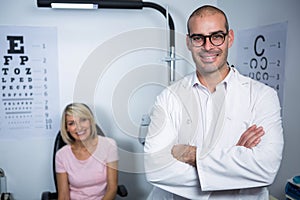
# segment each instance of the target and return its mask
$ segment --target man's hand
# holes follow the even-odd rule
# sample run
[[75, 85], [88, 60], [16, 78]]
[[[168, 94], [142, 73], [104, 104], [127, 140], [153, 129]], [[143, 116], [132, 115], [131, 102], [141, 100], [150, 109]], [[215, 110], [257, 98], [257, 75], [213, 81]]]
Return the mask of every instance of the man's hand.
[[247, 148], [251, 148], [256, 146], [261, 140], [261, 138], [264, 134], [265, 133], [262, 127], [258, 127], [255, 125], [253, 125], [250, 127], [243, 133], [238, 142], [236, 145], [237, 146], [243, 146]]
[[174, 158], [180, 161], [191, 165], [195, 167], [196, 165], [196, 146], [193, 146], [181, 144], [176, 144], [178, 145], [174, 145], [171, 151], [172, 154]]

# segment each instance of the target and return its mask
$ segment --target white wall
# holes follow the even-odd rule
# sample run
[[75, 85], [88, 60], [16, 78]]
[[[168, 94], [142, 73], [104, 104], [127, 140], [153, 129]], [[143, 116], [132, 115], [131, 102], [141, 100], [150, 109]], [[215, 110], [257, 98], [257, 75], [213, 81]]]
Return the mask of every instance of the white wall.
[[[0, 0], [0, 25], [53, 26], [57, 27], [58, 33], [58, 51], [60, 90], [60, 104], [61, 110], [68, 103], [74, 100], [86, 99], [75, 92], [83, 90], [83, 84], [87, 88], [96, 88], [91, 99], [87, 99], [91, 105], [96, 107], [95, 112], [99, 123], [107, 135], [116, 139], [125, 158], [120, 160], [120, 168], [123, 170], [120, 175], [120, 182], [125, 184], [129, 190], [129, 197], [124, 199], [144, 199], [151, 186], [146, 183], [142, 173], [132, 173], [142, 169], [139, 153], [143, 150], [137, 139], [138, 130], [142, 114], [147, 113], [156, 95], [167, 82], [166, 64], [161, 61], [167, 54], [162, 50], [166, 45], [166, 33], [161, 34], [161, 29], [166, 27], [164, 19], [161, 14], [152, 9], [136, 10], [120, 10], [68, 11], [37, 8], [35, 0]], [[288, 20], [288, 33], [286, 67], [286, 76], [284, 96], [283, 114], [286, 144], [282, 166], [275, 182], [271, 187], [271, 194], [283, 200], [284, 188], [286, 179], [300, 172], [300, 162], [294, 150], [300, 140], [298, 128], [300, 108], [296, 102], [300, 102], [300, 91], [297, 87], [297, 75], [300, 69], [296, 61], [299, 43], [296, 39], [300, 31], [298, 11], [300, 7], [298, 0], [267, 0], [263, 1], [255, 0], [248, 1], [220, 0], [216, 1], [174, 0], [155, 0], [155, 2], [168, 7], [175, 21], [177, 51], [184, 60], [177, 61], [178, 74], [183, 74], [191, 70], [190, 57], [184, 46], [184, 35], [186, 31], [186, 20], [191, 11], [203, 3], [217, 4], [226, 11], [232, 28], [237, 29], [249, 28]], [[37, 139], [33, 140], [24, 138], [23, 140], [0, 141], [0, 167], [4, 169], [7, 175], [8, 189], [19, 200], [32, 200], [39, 199], [42, 191], [54, 189], [52, 177], [51, 162], [53, 139]], [[83, 71], [93, 59], [98, 59], [104, 63], [109, 56], [113, 56], [107, 66], [99, 66], [96, 83], [91, 86], [88, 82], [77, 86], [82, 78]], [[136, 48], [137, 38], [145, 36], [145, 43], [152, 40], [160, 43], [150, 43], [142, 48]], [[230, 63], [234, 64], [237, 55], [234, 45], [230, 57]], [[122, 45], [128, 45], [130, 51], [124, 51], [116, 42], [119, 38]], [[158, 29], [145, 29], [154, 27]]]

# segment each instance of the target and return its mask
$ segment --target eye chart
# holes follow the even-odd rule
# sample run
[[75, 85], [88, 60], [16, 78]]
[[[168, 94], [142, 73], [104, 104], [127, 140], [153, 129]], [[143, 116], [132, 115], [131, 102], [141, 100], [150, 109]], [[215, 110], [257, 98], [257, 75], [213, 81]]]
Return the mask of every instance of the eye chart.
[[251, 29], [238, 31], [236, 40], [238, 45], [237, 50], [238, 53], [237, 64], [236, 66], [240, 73], [262, 82], [272, 87], [277, 90], [278, 94], [281, 103], [282, 105], [283, 99], [283, 92], [285, 60], [286, 45], [287, 29], [287, 22], [284, 22], [260, 27]]
[[58, 78], [57, 43], [57, 33], [56, 28], [48, 27], [35, 27], [13, 26], [0, 26], [0, 56], [1, 60], [0, 95], [0, 139], [11, 138], [22, 138], [46, 136], [50, 133], [56, 133], [59, 128], [59, 101]]

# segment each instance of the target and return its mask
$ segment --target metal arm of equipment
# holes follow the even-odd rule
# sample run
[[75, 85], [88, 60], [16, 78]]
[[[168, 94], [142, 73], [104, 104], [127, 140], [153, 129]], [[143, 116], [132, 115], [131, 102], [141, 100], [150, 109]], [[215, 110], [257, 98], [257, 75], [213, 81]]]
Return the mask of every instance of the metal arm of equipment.
[[175, 80], [175, 31], [174, 22], [170, 14], [167, 14], [167, 13], [166, 9], [159, 5], [155, 3], [151, 2], [145, 2], [138, 0], [37, 0], [37, 6], [40, 7], [51, 7], [55, 4], [70, 4], [83, 5], [90, 4], [92, 9], [136, 9], [151, 8], [156, 10], [163, 14], [166, 19], [167, 17], [170, 32], [169, 41], [170, 46], [169, 49], [169, 57], [166, 61], [169, 63], [170, 69], [170, 82], [176, 81]]

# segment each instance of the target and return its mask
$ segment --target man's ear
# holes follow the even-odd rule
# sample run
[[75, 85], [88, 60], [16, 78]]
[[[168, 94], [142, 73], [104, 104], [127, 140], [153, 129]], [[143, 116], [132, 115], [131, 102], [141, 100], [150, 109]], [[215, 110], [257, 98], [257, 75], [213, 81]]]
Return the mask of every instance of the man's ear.
[[228, 33], [228, 45], [229, 49], [233, 44], [234, 40], [234, 32], [231, 28]]

